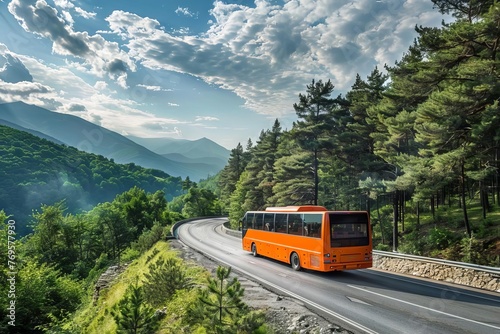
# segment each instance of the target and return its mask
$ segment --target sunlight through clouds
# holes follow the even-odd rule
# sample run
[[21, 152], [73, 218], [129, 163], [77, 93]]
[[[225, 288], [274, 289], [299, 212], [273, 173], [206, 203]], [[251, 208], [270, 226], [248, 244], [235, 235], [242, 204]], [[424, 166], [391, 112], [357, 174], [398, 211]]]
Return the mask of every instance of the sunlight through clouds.
[[[0, 4], [12, 21], [3, 27], [13, 32], [0, 39], [0, 45], [14, 48], [10, 62], [4, 51], [5, 77], [16, 71], [17, 78], [33, 76], [32, 82], [1, 82], [1, 102], [20, 100], [68, 113], [74, 104], [85, 106], [87, 111], [100, 115], [101, 122], [116, 130], [126, 128], [127, 133], [139, 134], [148, 132], [141, 117], [175, 120], [184, 128], [179, 133], [190, 136], [217, 136], [226, 142], [234, 140], [229, 133], [200, 134], [197, 119], [201, 113], [209, 115], [226, 127], [235, 126], [244, 114], [247, 119], [245, 130], [233, 135], [255, 137], [277, 117], [292, 122], [294, 115], [293, 104], [312, 79], [331, 80], [335, 86], [334, 95], [347, 92], [358, 74], [364, 78], [376, 67], [382, 70], [401, 58], [416, 36], [414, 25], [439, 26], [444, 17], [432, 7], [432, 1], [416, 0], [355, 1], [305, 0], [274, 1], [268, 0], [188, 3], [178, 0], [147, 6], [134, 2], [120, 2], [120, 6], [92, 1], [81, 3], [69, 0], [15, 0]], [[50, 54], [31, 47], [30, 43], [11, 43], [16, 40], [31, 38], [36, 45], [50, 48]], [[102, 98], [113, 103], [96, 105]], [[25, 53], [15, 45], [23, 45]], [[23, 64], [16, 64], [14, 59], [19, 59]]]

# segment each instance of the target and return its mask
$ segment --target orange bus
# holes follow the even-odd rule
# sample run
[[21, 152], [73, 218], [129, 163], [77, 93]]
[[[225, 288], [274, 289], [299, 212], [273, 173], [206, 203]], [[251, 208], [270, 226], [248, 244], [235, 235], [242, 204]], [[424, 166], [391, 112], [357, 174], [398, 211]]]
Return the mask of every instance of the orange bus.
[[328, 211], [324, 206], [303, 206], [270, 207], [263, 211], [247, 211], [242, 220], [242, 241], [243, 249], [249, 251], [255, 256], [264, 256], [290, 264], [295, 271], [303, 268], [326, 272], [332, 271], [367, 268], [372, 267], [372, 240], [369, 215], [366, 211]]

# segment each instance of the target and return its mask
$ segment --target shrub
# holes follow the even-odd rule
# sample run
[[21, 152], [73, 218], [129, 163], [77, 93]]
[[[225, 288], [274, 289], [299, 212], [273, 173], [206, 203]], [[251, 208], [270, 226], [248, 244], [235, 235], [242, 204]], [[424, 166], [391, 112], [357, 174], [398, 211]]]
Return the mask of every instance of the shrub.
[[418, 231], [413, 231], [410, 233], [406, 234], [402, 240], [401, 244], [399, 247], [399, 251], [403, 253], [417, 255], [423, 255], [425, 249], [427, 245], [425, 240]]
[[165, 260], [161, 258], [149, 266], [149, 272], [145, 274], [144, 291], [146, 300], [152, 305], [156, 307], [161, 305], [171, 298], [176, 292], [178, 290], [191, 288], [193, 284], [192, 278], [189, 277], [184, 269], [180, 260], [173, 258], [169, 258]]
[[457, 234], [447, 229], [437, 227], [430, 230], [428, 237], [428, 241], [430, 245], [435, 247], [440, 250], [444, 250], [450, 245], [459, 240]]

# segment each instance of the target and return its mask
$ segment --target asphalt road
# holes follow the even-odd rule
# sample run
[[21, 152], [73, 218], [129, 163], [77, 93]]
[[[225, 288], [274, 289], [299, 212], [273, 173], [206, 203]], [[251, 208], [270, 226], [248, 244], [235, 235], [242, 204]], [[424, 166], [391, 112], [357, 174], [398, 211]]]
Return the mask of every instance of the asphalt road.
[[373, 269], [367, 269], [328, 273], [321, 273], [310, 271], [294, 271], [287, 264], [261, 257], [254, 257], [249, 253], [242, 250], [241, 239], [222, 233], [221, 225], [226, 219], [203, 219], [181, 225], [178, 230], [179, 240], [185, 244], [255, 280], [280, 293], [292, 296], [310, 305], [316, 312], [356, 333], [378, 333], [382, 334], [397, 333], [482, 333], [487, 334], [500, 333], [500, 294], [438, 282], [410, 277]]

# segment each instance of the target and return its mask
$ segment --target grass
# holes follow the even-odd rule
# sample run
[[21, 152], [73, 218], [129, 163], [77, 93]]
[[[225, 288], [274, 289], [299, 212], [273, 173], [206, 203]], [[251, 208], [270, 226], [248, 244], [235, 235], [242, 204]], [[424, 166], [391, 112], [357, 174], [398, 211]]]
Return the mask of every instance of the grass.
[[[153, 247], [131, 263], [109, 288], [101, 290], [99, 298], [95, 306], [91, 297], [89, 298], [76, 313], [68, 325], [68, 331], [92, 334], [111, 334], [116, 333], [116, 325], [111, 313], [112, 308], [124, 297], [127, 287], [134, 282], [137, 276], [141, 280], [148, 269], [149, 264], [161, 258], [177, 257], [177, 252], [170, 250], [169, 245], [163, 241], [159, 241]], [[187, 266], [189, 276], [194, 277], [198, 284], [204, 283], [209, 273], [204, 271], [202, 268], [194, 266]], [[166, 319], [162, 320], [162, 329], [159, 333], [171, 333], [168, 329], [172, 327], [172, 323], [179, 322], [176, 315], [169, 313]], [[178, 305], [175, 309], [182, 310], [182, 305], [186, 305], [185, 301], [192, 297], [187, 291], [184, 296], [179, 296], [170, 302]], [[169, 309], [168, 305], [164, 305]]]

